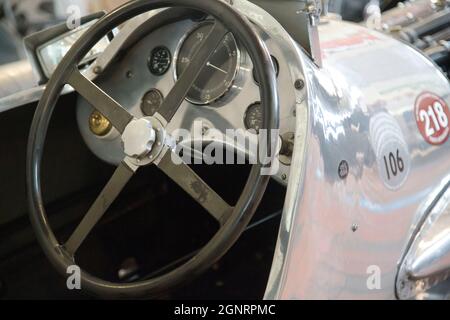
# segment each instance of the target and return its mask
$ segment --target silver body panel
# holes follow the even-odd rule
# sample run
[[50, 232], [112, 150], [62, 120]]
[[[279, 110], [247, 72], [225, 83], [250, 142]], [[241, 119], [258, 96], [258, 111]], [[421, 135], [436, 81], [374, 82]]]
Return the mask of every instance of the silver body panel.
[[17, 93], [20, 93], [35, 86], [36, 82], [37, 82], [31, 65], [28, 60], [24, 60], [0, 66], [0, 98], [11, 96]]
[[[273, 265], [282, 264], [282, 268], [272, 272], [266, 298], [295, 299], [396, 299], [395, 283], [399, 265], [416, 227], [426, 213], [426, 205], [436, 197], [435, 187], [445, 185], [450, 167], [449, 142], [437, 147], [426, 143], [417, 128], [414, 112], [415, 101], [423, 91], [432, 91], [450, 104], [450, 84], [437, 67], [413, 48], [379, 33], [346, 22], [330, 21], [320, 27], [321, 42], [324, 58], [324, 69], [318, 69], [305, 56], [304, 63], [308, 85], [308, 105], [311, 125], [307, 135], [307, 156], [304, 179], [295, 181], [291, 175], [290, 186], [301, 185], [303, 192], [295, 199], [295, 203], [285, 207], [285, 215], [291, 215], [287, 210], [295, 210], [294, 220], [289, 231], [289, 241], [287, 247], [279, 249]], [[410, 167], [406, 181], [393, 191], [387, 187], [377, 165], [376, 142], [370, 135], [371, 120], [381, 112], [397, 123], [409, 151]], [[338, 175], [338, 166], [343, 159], [349, 163], [350, 173], [344, 181]], [[376, 289], [369, 285], [373, 269], [380, 272], [380, 285]], [[286, 245], [285, 234], [280, 234], [280, 242]]]

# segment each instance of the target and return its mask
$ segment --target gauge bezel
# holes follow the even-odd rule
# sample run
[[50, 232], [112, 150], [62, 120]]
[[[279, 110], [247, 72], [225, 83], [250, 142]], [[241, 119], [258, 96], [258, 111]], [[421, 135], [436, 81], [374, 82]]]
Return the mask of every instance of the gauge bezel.
[[[151, 88], [145, 92], [140, 101], [139, 108], [144, 117], [150, 117], [155, 115], [153, 114], [149, 114], [145, 113], [143, 107], [144, 101], [146, 96], [152, 92], [156, 92], [159, 96], [161, 99], [162, 104], [165, 98], [163, 94], [159, 89], [155, 88]], [[158, 110], [155, 111], [155, 112], [156, 113]], [[159, 108], [161, 106], [160, 104]]]
[[[147, 60], [147, 66], [149, 70], [152, 75], [160, 77], [164, 75], [169, 71], [172, 66], [173, 62], [173, 56], [171, 50], [166, 46], [162, 45], [158, 45], [152, 49], [149, 56]], [[152, 59], [154, 55], [158, 50], [165, 50], [169, 55], [169, 63], [167, 67], [164, 72], [161, 73], [153, 71], [151, 65]]]
[[[262, 110], [262, 106], [261, 101], [255, 101], [247, 106], [244, 113], [243, 121], [244, 127], [248, 133], [249, 132], [255, 134], [255, 132], [258, 136], [260, 130], [263, 128], [261, 128], [258, 130], [255, 129], [250, 127], [251, 126], [247, 126], [247, 118], [250, 108], [255, 107], [253, 106], [259, 105]], [[263, 110], [260, 111], [263, 112]]]
[[[194, 100], [186, 96], [185, 100], [194, 105], [203, 106], [207, 106], [219, 101], [227, 95], [233, 87], [237, 79], [240, 72], [242, 63], [243, 63], [242, 58], [241, 49], [233, 34], [230, 32], [226, 35], [231, 34], [231, 35], [236, 46], [236, 66], [233, 77], [225, 91], [218, 97], [213, 98], [204, 102]], [[175, 82], [178, 80], [177, 70], [178, 64], [178, 59], [182, 48], [187, 38], [191, 35], [198, 29], [205, 25], [214, 24], [215, 20], [208, 19], [201, 22], [197, 23], [185, 33], [178, 43], [174, 54], [173, 61], [173, 75]]]

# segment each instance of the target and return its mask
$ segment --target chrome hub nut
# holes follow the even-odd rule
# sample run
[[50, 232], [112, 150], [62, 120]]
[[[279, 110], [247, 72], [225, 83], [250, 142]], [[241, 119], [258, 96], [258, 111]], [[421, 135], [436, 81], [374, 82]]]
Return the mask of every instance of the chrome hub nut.
[[124, 151], [127, 156], [140, 159], [144, 157], [150, 153], [154, 144], [156, 141], [156, 134], [150, 121], [144, 118], [138, 120], [134, 120], [129, 123], [125, 129], [122, 135], [122, 139], [124, 148]]

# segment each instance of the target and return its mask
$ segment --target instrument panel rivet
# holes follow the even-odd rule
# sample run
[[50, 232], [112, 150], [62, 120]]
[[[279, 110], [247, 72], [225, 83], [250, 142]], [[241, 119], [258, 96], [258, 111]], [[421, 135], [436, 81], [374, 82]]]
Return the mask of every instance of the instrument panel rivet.
[[351, 228], [352, 231], [355, 232], [358, 230], [358, 225], [357, 224], [353, 224]]
[[103, 70], [101, 66], [95, 66], [93, 70], [95, 74], [101, 74]]
[[129, 79], [133, 78], [134, 75], [132, 71], [130, 70], [126, 72], [126, 77]]
[[286, 174], [282, 174], [281, 178], [283, 179], [281, 180], [286, 180], [287, 179], [287, 175]]
[[299, 79], [295, 81], [294, 85], [297, 90], [302, 90], [305, 86], [305, 82], [303, 80]]

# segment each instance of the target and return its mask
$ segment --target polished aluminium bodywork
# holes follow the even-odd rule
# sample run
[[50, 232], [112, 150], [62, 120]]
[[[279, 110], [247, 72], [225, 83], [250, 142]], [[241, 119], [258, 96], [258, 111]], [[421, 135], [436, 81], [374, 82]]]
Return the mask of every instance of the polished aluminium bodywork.
[[[278, 256], [275, 257], [274, 267], [281, 262], [283, 266], [272, 272], [266, 298], [386, 299], [397, 298], [396, 281], [399, 265], [417, 226], [427, 213], [426, 205], [435, 199], [437, 189], [446, 187], [450, 165], [448, 154], [448, 143], [439, 147], [428, 145], [419, 133], [414, 115], [415, 100], [422, 92], [432, 91], [450, 103], [450, 83], [431, 61], [413, 48], [382, 34], [348, 23], [330, 20], [324, 22], [320, 28], [324, 65], [320, 70], [304, 56], [303, 63], [308, 84], [309, 129], [307, 135], [306, 167], [300, 168], [294, 159], [294, 170], [305, 170], [304, 179], [295, 181], [291, 175], [290, 188], [298, 189], [297, 184], [302, 185], [303, 191], [293, 202], [285, 207], [285, 215], [293, 215], [289, 231], [280, 233]], [[407, 144], [411, 161], [407, 180], [394, 191], [384, 184], [377, 166], [377, 156], [374, 146], [375, 142], [370, 133], [371, 120], [381, 113], [385, 113], [397, 123]], [[348, 162], [350, 174], [343, 180], [338, 173], [339, 163], [344, 160]], [[373, 287], [369, 283], [372, 270], [380, 271], [380, 285]]]
[[[415, 236], [411, 239], [412, 242], [403, 258], [397, 280], [397, 290], [399, 299], [407, 299], [413, 297], [421, 299], [450, 299], [450, 294], [448, 288], [448, 281], [444, 281], [449, 278], [450, 250], [450, 202], [448, 184], [439, 189], [442, 190], [435, 195], [434, 201], [426, 206], [427, 210], [427, 214], [423, 215], [423, 222], [416, 225]], [[439, 191], [438, 187], [435, 191]]]
[[36, 83], [36, 79], [31, 65], [26, 59], [21, 61], [15, 62], [1, 66], [0, 67], [0, 97], [7, 97], [12, 95], [16, 93], [20, 93], [27, 89], [32, 88]]
[[[286, 169], [287, 179], [277, 178], [284, 183], [289, 182], [276, 251], [265, 297], [269, 299], [321, 298], [332, 299], [382, 299], [409, 298], [419, 293], [416, 280], [412, 281], [413, 290], [403, 290], [402, 280], [410, 281], [411, 275], [419, 277], [421, 269], [414, 263], [416, 256], [424, 257], [416, 250], [423, 230], [425, 240], [433, 236], [433, 214], [440, 221], [447, 221], [448, 196], [445, 192], [449, 182], [450, 157], [447, 150], [449, 142], [439, 147], [428, 145], [418, 131], [414, 115], [415, 100], [422, 92], [430, 91], [438, 95], [450, 105], [450, 85], [445, 77], [431, 61], [413, 48], [378, 32], [356, 25], [331, 19], [322, 19], [319, 29], [323, 65], [319, 66], [275, 18], [263, 9], [245, 0], [233, 0], [233, 5], [259, 27], [266, 36], [269, 50], [275, 50], [283, 65], [289, 63], [289, 72], [281, 75], [279, 86], [282, 112], [286, 112], [286, 123], [295, 125], [295, 147], [291, 166]], [[379, 171], [376, 147], [379, 142], [370, 131], [373, 123], [380, 115], [394, 123], [407, 147], [409, 162], [409, 170], [405, 180], [393, 188], [386, 184]], [[105, 53], [88, 72], [89, 79], [97, 76], [93, 70], [100, 65], [103, 70], [112, 62], [115, 55], [137, 28], [155, 14], [142, 16], [128, 25], [127, 32], [121, 33]], [[101, 153], [103, 149], [88, 139], [87, 117], [90, 110], [81, 103], [78, 118], [84, 138], [92, 150]], [[0, 100], [0, 110], [25, 104], [22, 96]], [[368, 285], [372, 267], [378, 268], [381, 276], [380, 286], [375, 288]], [[177, 123], [181, 125], [183, 119], [209, 118], [196, 112], [191, 115], [187, 111]], [[235, 116], [226, 112], [219, 117], [210, 111], [215, 126], [221, 119]], [[348, 175], [340, 175], [340, 164], [348, 163]], [[41, 89], [36, 88], [27, 102], [37, 99]], [[436, 260], [445, 268], [446, 260]], [[138, 106], [135, 102], [128, 104], [137, 110]], [[111, 79], [110, 86], [120, 79]], [[448, 247], [448, 242], [443, 241], [441, 246]], [[299, 80], [304, 86], [295, 87]]]

